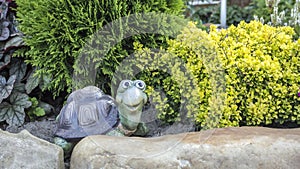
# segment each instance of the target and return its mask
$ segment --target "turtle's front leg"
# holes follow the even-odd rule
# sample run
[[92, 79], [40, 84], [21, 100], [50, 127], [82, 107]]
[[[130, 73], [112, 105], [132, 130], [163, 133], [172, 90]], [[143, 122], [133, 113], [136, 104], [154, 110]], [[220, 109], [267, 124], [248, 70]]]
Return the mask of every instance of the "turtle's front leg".
[[54, 137], [54, 143], [62, 148], [64, 152], [65, 156], [65, 157], [70, 155], [72, 150], [74, 146], [74, 144], [75, 143], [69, 142], [66, 140], [60, 137]]
[[146, 136], [146, 135], [149, 131], [149, 130], [145, 123], [139, 123], [137, 127], [137, 129], [133, 134], [133, 135], [138, 136]]
[[111, 136], [120, 136], [121, 137], [125, 135], [117, 128], [115, 129], [114, 129], [110, 131], [107, 133], [106, 134], [106, 135]]

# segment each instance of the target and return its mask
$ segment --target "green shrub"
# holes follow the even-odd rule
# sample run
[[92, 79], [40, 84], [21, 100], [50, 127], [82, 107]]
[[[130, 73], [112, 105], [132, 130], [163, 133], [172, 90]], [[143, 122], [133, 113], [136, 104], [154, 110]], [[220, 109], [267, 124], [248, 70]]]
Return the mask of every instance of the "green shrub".
[[[293, 40], [293, 29], [290, 27], [274, 27], [255, 21], [248, 23], [242, 22], [237, 26], [230, 26], [228, 29], [219, 31], [213, 26], [209, 34], [197, 29], [195, 25], [191, 24], [175, 39], [168, 42], [169, 46], [167, 52], [169, 56], [174, 55], [184, 61], [187, 69], [192, 74], [196, 84], [195, 90], [187, 90], [196, 96], [192, 100], [197, 102], [191, 105], [199, 104], [188, 111], [194, 116], [196, 122], [203, 128], [234, 126], [255, 125], [282, 124], [286, 122], [295, 122], [300, 123], [300, 99], [297, 95], [299, 89], [300, 83], [299, 73], [300, 69], [299, 48], [300, 50], [300, 40], [296, 41]], [[162, 111], [165, 118], [174, 117], [174, 112], [181, 109], [176, 108], [182, 100], [178, 99], [184, 94], [180, 92], [181, 87], [180, 85], [175, 88], [163, 88], [168, 95], [167, 99], [161, 100], [157, 100], [157, 105], [160, 109], [168, 107], [169, 111]], [[174, 84], [166, 78], [162, 83], [170, 87]], [[149, 92], [150, 96], [158, 97], [150, 91]], [[191, 77], [182, 75], [182, 78]]]
[[[51, 82], [48, 87], [56, 94], [66, 89], [70, 92], [72, 88], [72, 76], [74, 68], [74, 63], [86, 43], [86, 40], [105, 25], [117, 19], [131, 14], [145, 12], [163, 12], [171, 14], [179, 15], [182, 11], [184, 4], [182, 0], [161, 0], [157, 1], [153, 0], [148, 1], [130, 0], [111, 0], [107, 1], [99, 0], [94, 1], [74, 0], [60, 0], [56, 1], [48, 0], [38, 0], [34, 1], [28, 0], [16, 0], [18, 7], [17, 17], [20, 24], [20, 29], [25, 35], [24, 40], [30, 49], [25, 52], [27, 62], [37, 68], [36, 75], [43, 76], [52, 78]], [[116, 67], [123, 58], [132, 52], [133, 48], [133, 43], [136, 39], [140, 39], [146, 46], [153, 47], [165, 42], [163, 36], [151, 35], [137, 35], [137, 36], [126, 39], [119, 43], [108, 53], [100, 66], [101, 68], [98, 72], [98, 76], [100, 80], [98, 85], [106, 92], [110, 92], [109, 88], [110, 80]], [[122, 31], [122, 25], [118, 31]]]

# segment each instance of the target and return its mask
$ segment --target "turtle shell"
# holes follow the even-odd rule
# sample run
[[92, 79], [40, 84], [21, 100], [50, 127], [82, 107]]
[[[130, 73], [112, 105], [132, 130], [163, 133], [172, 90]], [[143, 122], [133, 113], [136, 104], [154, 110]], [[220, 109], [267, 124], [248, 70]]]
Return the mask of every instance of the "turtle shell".
[[67, 104], [62, 108], [58, 117], [58, 122], [57, 129], [55, 135], [66, 139], [70, 139], [81, 138], [85, 137], [89, 135], [94, 135], [105, 134], [111, 130], [119, 124], [119, 120], [118, 111], [114, 99], [110, 96], [105, 94], [98, 88], [94, 86], [89, 86], [82, 89], [74, 91], [70, 95], [67, 100]]

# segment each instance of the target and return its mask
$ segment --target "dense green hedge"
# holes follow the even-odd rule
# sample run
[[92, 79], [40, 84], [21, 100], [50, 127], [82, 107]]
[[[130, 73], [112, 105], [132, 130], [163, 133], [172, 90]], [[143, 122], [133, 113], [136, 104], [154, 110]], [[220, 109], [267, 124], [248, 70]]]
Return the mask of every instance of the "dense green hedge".
[[[194, 116], [196, 122], [204, 128], [249, 125], [257, 125], [280, 124], [287, 122], [295, 122], [300, 123], [300, 99], [297, 95], [300, 85], [300, 60], [299, 56], [300, 40], [296, 41], [293, 40], [293, 29], [289, 27], [273, 27], [268, 25], [264, 25], [259, 22], [253, 21], [249, 23], [242, 22], [237, 26], [232, 26], [225, 30], [218, 31], [212, 26], [209, 34], [198, 29], [192, 23], [174, 40], [170, 40], [167, 52], [170, 56], [175, 55], [184, 61], [187, 68], [192, 74], [198, 86], [193, 89], [190, 94], [196, 94], [196, 99], [198, 105], [189, 110]], [[186, 94], [182, 93], [180, 84], [177, 88], [163, 88], [171, 99], [162, 101], [157, 100], [158, 107], [167, 107], [173, 111], [164, 112], [164, 117], [168, 118], [180, 113], [179, 109], [172, 106], [180, 104], [180, 98]], [[166, 86], [176, 86], [176, 83], [169, 83], [165, 82]], [[158, 95], [149, 92], [149, 96], [156, 97]], [[170, 80], [164, 80], [170, 82]]]
[[[112, 48], [106, 56], [97, 75], [101, 80], [98, 85], [109, 93], [111, 78], [118, 73], [116, 67], [125, 68], [119, 65], [128, 54], [135, 53], [140, 59], [134, 58], [127, 66], [134, 65], [134, 68], [144, 69], [138, 74], [132, 74], [136, 78], [144, 79], [148, 85], [147, 91], [151, 102], [155, 104], [160, 113], [159, 117], [167, 122], [173, 122], [187, 115], [193, 116], [195, 121], [203, 128], [248, 125], [262, 125], [274, 123], [295, 122], [300, 123], [300, 109], [299, 104], [300, 98], [296, 96], [300, 85], [299, 75], [300, 67], [299, 53], [300, 41], [293, 41], [293, 29], [288, 27], [273, 27], [252, 21], [248, 24], [243, 22], [236, 26], [232, 26], [225, 30], [217, 31], [213, 26], [209, 34], [200, 30], [191, 23], [176, 39], [168, 41], [168, 49], [164, 52], [151, 51], [151, 48], [165, 47], [166, 38], [162, 36], [145, 34], [125, 39]], [[29, 48], [25, 52], [27, 62], [36, 67], [38, 75], [53, 77], [49, 87], [57, 94], [64, 89], [72, 90], [72, 76], [74, 63], [80, 53], [87, 39], [106, 24], [118, 18], [137, 12], [159, 11], [178, 15], [182, 12], [183, 2], [179, 0], [169, 1], [165, 0], [155, 1], [122, 1], [118, 0], [106, 1], [82, 1], [60, 0], [56, 1], [42, 0], [31, 1], [27, 0], [17, 0], [18, 6], [18, 16], [21, 31], [26, 35], [24, 39]]]
[[[131, 14], [145, 12], [162, 12], [177, 15], [181, 14], [185, 3], [181, 0], [152, 0], [148, 1], [130, 0], [111, 0], [107, 1], [101, 0], [90, 1], [80, 0], [37, 0], [33, 1], [29, 0], [16, 0], [18, 5], [17, 14], [20, 29], [25, 35], [24, 40], [29, 49], [25, 53], [27, 62], [38, 68], [36, 73], [40, 76], [48, 76], [52, 78], [49, 88], [56, 94], [66, 89], [70, 92], [72, 88], [72, 75], [74, 62], [77, 58], [85, 44], [87, 39], [106, 24], [117, 19]], [[113, 74], [115, 68], [123, 58], [132, 52], [133, 48], [133, 43], [136, 39], [140, 39], [147, 46], [154, 47], [165, 42], [163, 37], [155, 35], [140, 35], [127, 39], [121, 42], [111, 50], [104, 60], [98, 73], [98, 76], [101, 80], [98, 85], [107, 92], [110, 92], [109, 88], [110, 80]], [[122, 26], [120, 26], [119, 31], [122, 31]]]

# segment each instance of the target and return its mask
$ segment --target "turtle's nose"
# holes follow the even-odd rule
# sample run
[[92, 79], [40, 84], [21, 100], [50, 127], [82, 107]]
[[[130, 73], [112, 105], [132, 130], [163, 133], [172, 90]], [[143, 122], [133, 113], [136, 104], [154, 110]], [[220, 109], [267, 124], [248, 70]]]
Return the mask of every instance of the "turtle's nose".
[[139, 89], [135, 87], [130, 87], [132, 88], [127, 89], [126, 93], [124, 93], [124, 96], [123, 101], [127, 103], [126, 104], [132, 105], [136, 105], [141, 104], [142, 101], [144, 104], [144, 96], [145, 94]]

